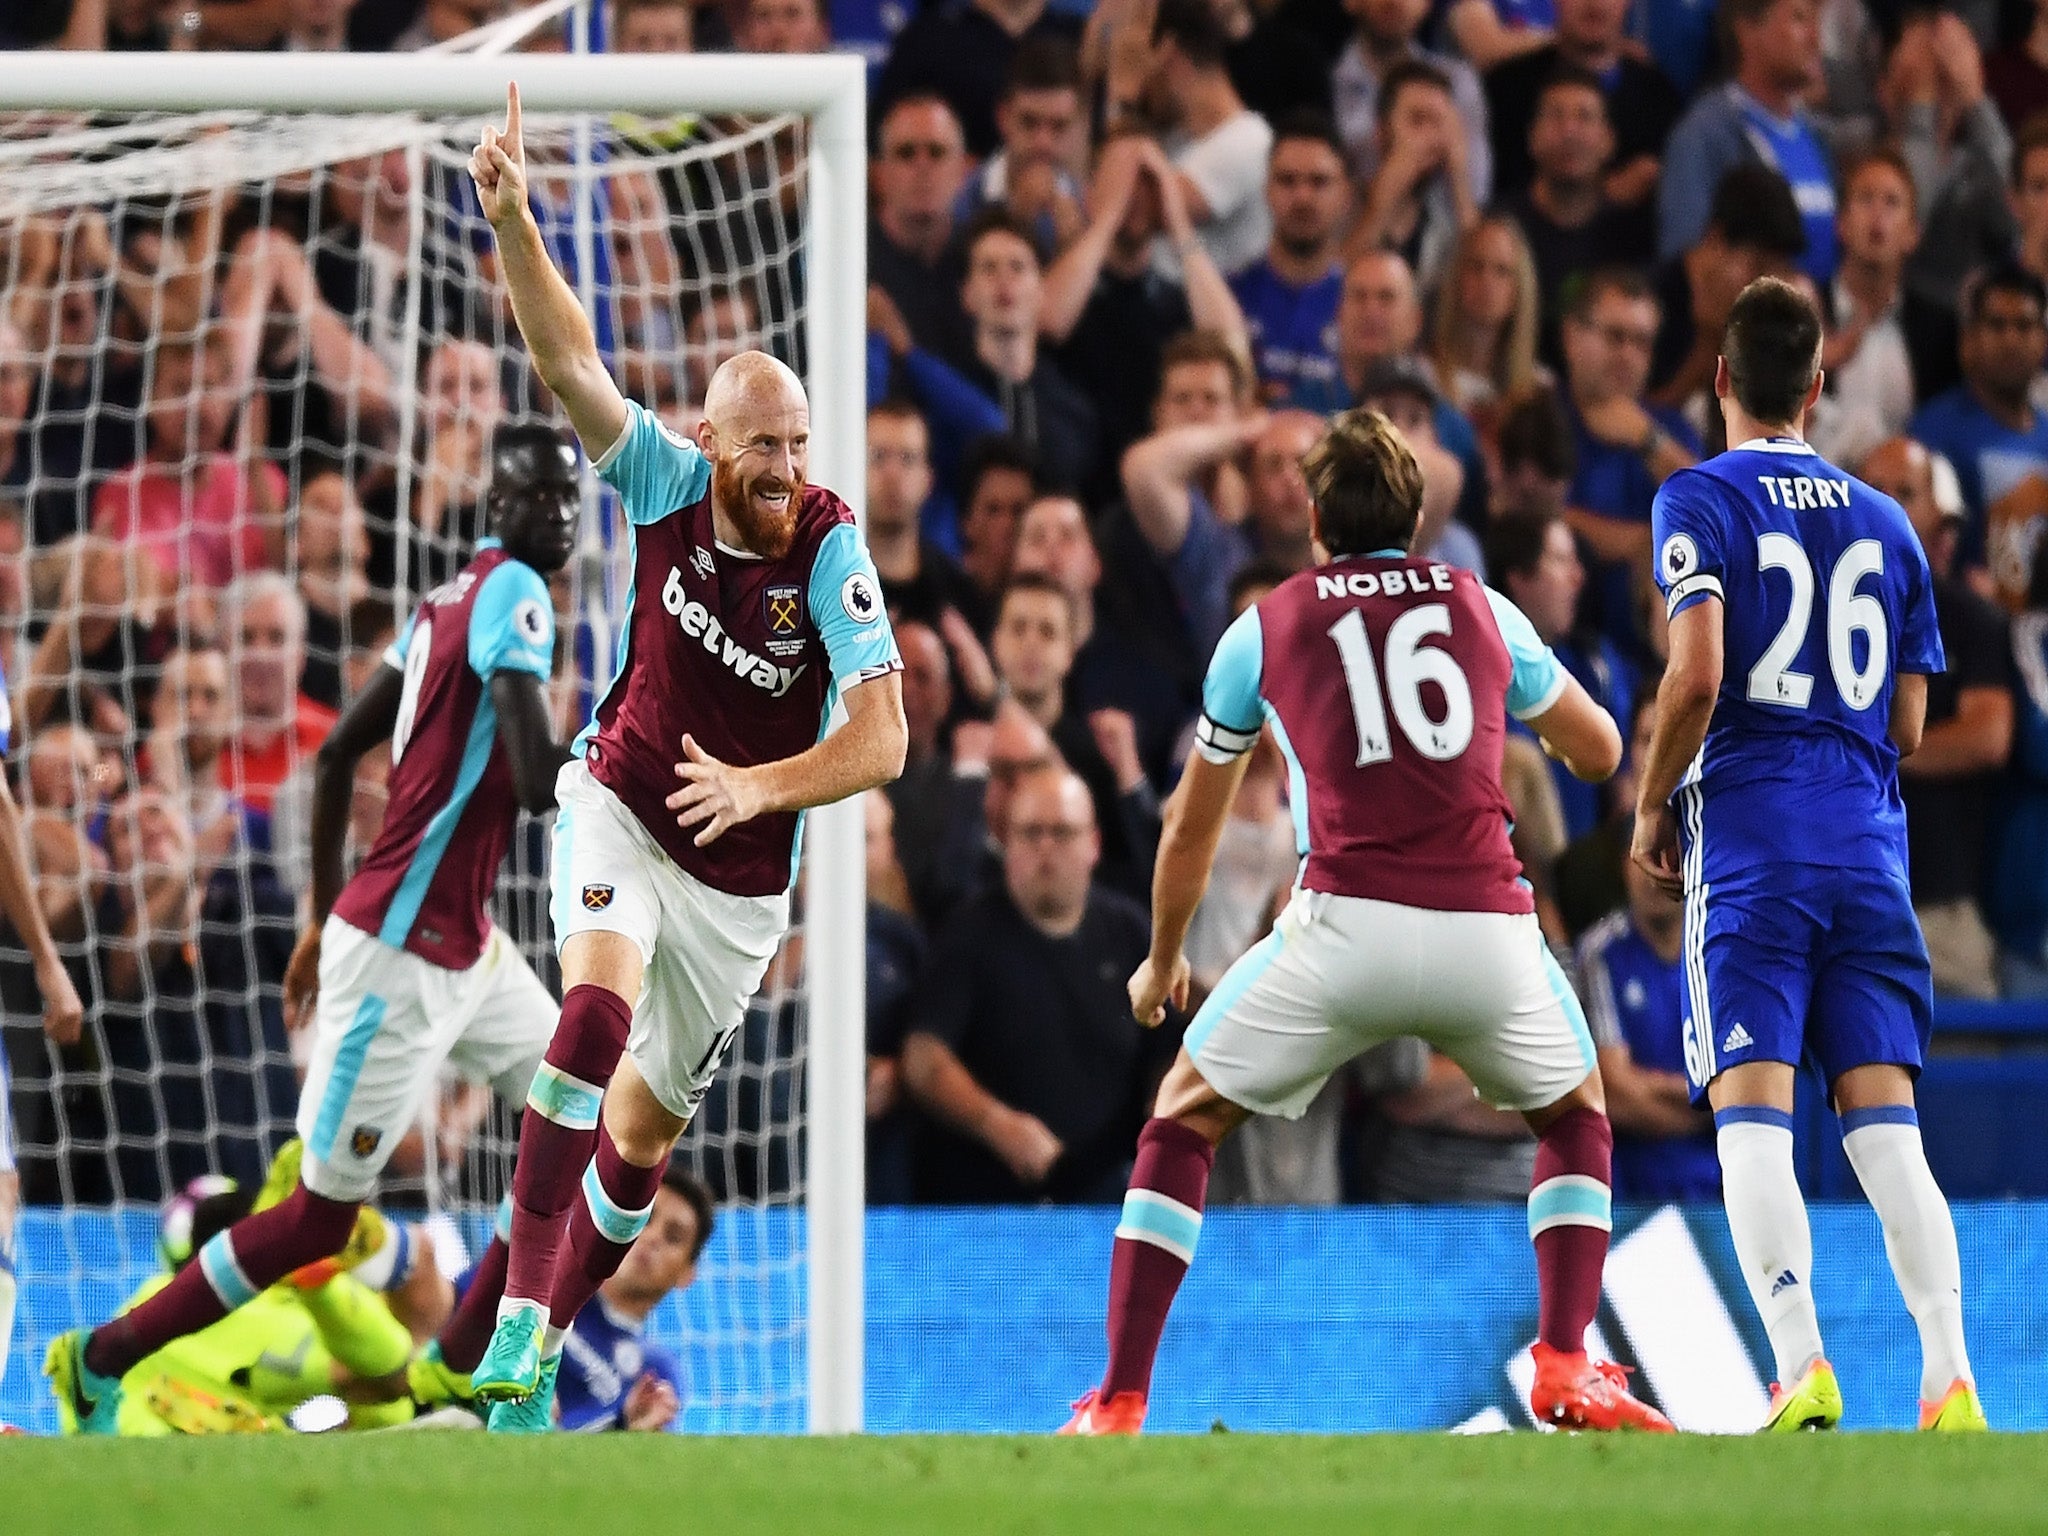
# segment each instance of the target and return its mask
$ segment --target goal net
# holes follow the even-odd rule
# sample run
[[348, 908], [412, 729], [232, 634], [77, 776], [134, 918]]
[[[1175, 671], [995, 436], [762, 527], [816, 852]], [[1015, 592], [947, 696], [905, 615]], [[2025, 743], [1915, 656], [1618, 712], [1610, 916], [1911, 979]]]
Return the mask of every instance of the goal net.
[[[774, 352], [807, 377], [815, 407], [818, 480], [857, 494], [859, 451], [858, 282], [860, 77], [848, 60], [783, 61], [755, 104], [746, 60], [388, 58], [127, 60], [69, 56], [76, 87], [0, 82], [0, 643], [14, 708], [9, 766], [27, 821], [38, 896], [88, 1009], [83, 1039], [64, 1049], [44, 1040], [28, 958], [11, 932], [0, 938], [0, 1000], [23, 1202], [17, 1261], [22, 1300], [0, 1420], [53, 1428], [34, 1368], [54, 1331], [107, 1316], [156, 1268], [156, 1206], [202, 1173], [254, 1183], [293, 1124], [303, 1046], [283, 1029], [280, 985], [308, 889], [311, 754], [421, 594], [451, 577], [481, 535], [490, 438], [500, 422], [564, 420], [525, 359], [465, 163], [508, 78], [521, 80], [534, 205], [548, 246], [580, 295], [625, 392], [688, 433], [716, 363], [749, 346]], [[650, 1334], [686, 1367], [685, 1429], [792, 1431], [858, 1427], [859, 846], [843, 813], [814, 819], [804, 895], [855, 937], [794, 929], [682, 1151], [719, 1203], [718, 1229], [693, 1287], [658, 1311]], [[483, 1086], [449, 1076], [390, 1165], [381, 1203], [432, 1216], [446, 1266], [477, 1254], [509, 1178], [516, 1122]], [[610, 678], [627, 584], [623, 522], [611, 495], [589, 479], [580, 554], [555, 582], [560, 642], [551, 698], [559, 734], [580, 730]], [[516, 835], [494, 912], [551, 986], [559, 986], [546, 901], [550, 827], [529, 819]], [[378, 827], [389, 753], [376, 751], [358, 771], [349, 830], [353, 857]]]

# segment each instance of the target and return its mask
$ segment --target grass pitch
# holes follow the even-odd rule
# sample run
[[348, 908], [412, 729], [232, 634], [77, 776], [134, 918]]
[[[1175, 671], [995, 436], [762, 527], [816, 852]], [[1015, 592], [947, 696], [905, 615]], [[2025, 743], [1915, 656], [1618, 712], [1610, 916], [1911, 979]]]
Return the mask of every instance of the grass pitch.
[[658, 1532], [848, 1536], [927, 1532], [1138, 1536], [1309, 1536], [1313, 1533], [1719, 1533], [2038, 1533], [2048, 1529], [2048, 1437], [1805, 1436], [1768, 1440], [1543, 1436], [1306, 1438], [1229, 1435], [1080, 1442], [1044, 1438], [696, 1439], [619, 1435], [492, 1441], [480, 1434], [423, 1433], [346, 1437], [123, 1441], [0, 1440], [0, 1528], [13, 1536], [214, 1536], [486, 1533], [490, 1536], [651, 1536]]

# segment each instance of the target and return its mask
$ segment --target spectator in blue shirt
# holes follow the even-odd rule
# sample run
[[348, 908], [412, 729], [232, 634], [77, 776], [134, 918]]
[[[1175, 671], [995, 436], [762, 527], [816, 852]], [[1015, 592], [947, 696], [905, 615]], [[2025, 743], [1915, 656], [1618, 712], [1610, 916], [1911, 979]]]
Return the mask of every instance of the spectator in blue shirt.
[[1267, 254], [1232, 279], [1231, 287], [1247, 322], [1261, 398], [1268, 404], [1286, 403], [1304, 382], [1326, 390], [1337, 380], [1336, 317], [1344, 280], [1339, 250], [1348, 197], [1344, 163], [1333, 125], [1324, 114], [1309, 112], [1287, 118], [1278, 128], [1269, 161], [1266, 194], [1273, 229]]
[[1184, 633], [1195, 657], [1206, 657], [1228, 623], [1228, 581], [1252, 555], [1244, 528], [1246, 489], [1240, 463], [1267, 425], [1264, 413], [1248, 411], [1236, 356], [1214, 338], [1198, 332], [1180, 339], [1166, 352], [1154, 414], [1155, 431], [1126, 450], [1120, 468], [1129, 522], [1139, 537], [1131, 540], [1115, 513], [1109, 530], [1112, 557], [1130, 577], [1140, 568], [1156, 568], [1166, 580], [1155, 584], [1154, 623]]
[[1964, 288], [1959, 352], [1964, 382], [1929, 401], [1913, 418], [1909, 435], [1951, 461], [1970, 515], [1961, 553], [1964, 565], [1988, 565], [1999, 594], [2013, 607], [2025, 598], [2035, 551], [2048, 524], [2048, 419], [2029, 398], [2048, 355], [2048, 291], [2041, 279], [2015, 263], [1993, 268]]
[[688, 1389], [681, 1366], [669, 1353], [645, 1341], [647, 1319], [668, 1296], [690, 1286], [715, 1224], [710, 1191], [677, 1160], [671, 1162], [656, 1193], [652, 1217], [619, 1268], [578, 1315], [564, 1343], [557, 1389], [558, 1427], [568, 1431], [634, 1430], [663, 1432], [675, 1423]]
[[1684, 1065], [1683, 1031], [1687, 1003], [1683, 957], [1683, 906], [1657, 888], [1643, 869], [1628, 860], [1625, 872], [1629, 904], [1596, 924], [1581, 941], [1577, 952], [1580, 986], [1614, 1129], [1613, 1180], [1616, 1198], [1649, 1202], [1710, 1200], [1719, 1196], [1720, 1172], [1710, 1115], [1692, 1107]]
[[1760, 161], [1781, 173], [1791, 187], [1808, 235], [1802, 267], [1824, 291], [1832, 278], [1836, 259], [1835, 198], [1831, 155], [1801, 103], [1821, 85], [1822, 58], [1816, 0], [1723, 0], [1736, 58], [1732, 80], [1701, 95], [1673, 130], [1667, 144], [1659, 197], [1660, 258], [1670, 260], [1696, 245], [1707, 229], [1713, 193], [1731, 166]]
[[1565, 410], [1575, 434], [1576, 472], [1569, 494], [1569, 521], [1591, 551], [1593, 618], [1599, 629], [1626, 649], [1640, 649], [1642, 639], [1635, 611], [1635, 572], [1649, 561], [1651, 501], [1665, 477], [1696, 462], [1701, 445], [1691, 427], [1676, 412], [1644, 402], [1658, 322], [1658, 304], [1645, 278], [1629, 269], [1605, 269], [1589, 276], [1566, 314], [1561, 333], [1566, 366]]

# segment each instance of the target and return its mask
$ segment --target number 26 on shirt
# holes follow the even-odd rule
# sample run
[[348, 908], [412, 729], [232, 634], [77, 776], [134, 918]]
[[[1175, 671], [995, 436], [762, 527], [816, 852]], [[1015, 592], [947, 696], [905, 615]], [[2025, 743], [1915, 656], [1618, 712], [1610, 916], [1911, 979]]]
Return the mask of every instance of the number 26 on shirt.
[[[1869, 708], [1883, 689], [1889, 652], [1887, 615], [1878, 597], [1856, 590], [1866, 576], [1883, 573], [1884, 554], [1881, 542], [1868, 538], [1851, 544], [1838, 560], [1828, 580], [1825, 618], [1828, 661], [1840, 699], [1857, 712]], [[1789, 535], [1773, 531], [1758, 537], [1758, 571], [1783, 570], [1790, 582], [1790, 607], [1783, 625], [1750, 671], [1746, 693], [1750, 701], [1801, 710], [1808, 708], [1815, 679], [1791, 668], [1808, 633], [1816, 586], [1816, 573], [1803, 547]], [[1860, 631], [1867, 639], [1862, 665], [1855, 661], [1853, 638]]]

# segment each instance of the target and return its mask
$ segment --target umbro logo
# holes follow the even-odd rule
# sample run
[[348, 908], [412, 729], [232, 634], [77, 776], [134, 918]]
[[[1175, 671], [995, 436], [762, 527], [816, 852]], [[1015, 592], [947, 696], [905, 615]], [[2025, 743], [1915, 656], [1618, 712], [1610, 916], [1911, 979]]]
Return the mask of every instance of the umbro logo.
[[693, 547], [690, 562], [692, 567], [702, 579], [708, 580], [712, 578], [715, 570], [713, 556], [701, 546]]
[[1728, 1032], [1722, 1041], [1720, 1049], [1724, 1053], [1731, 1053], [1750, 1048], [1754, 1045], [1754, 1041], [1742, 1024], [1738, 1022]]
[[1770, 1294], [1773, 1298], [1785, 1289], [1798, 1286], [1799, 1282], [1793, 1272], [1788, 1269], [1780, 1273], [1773, 1282]]

